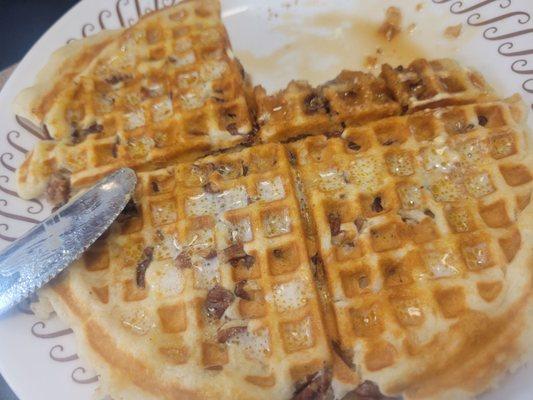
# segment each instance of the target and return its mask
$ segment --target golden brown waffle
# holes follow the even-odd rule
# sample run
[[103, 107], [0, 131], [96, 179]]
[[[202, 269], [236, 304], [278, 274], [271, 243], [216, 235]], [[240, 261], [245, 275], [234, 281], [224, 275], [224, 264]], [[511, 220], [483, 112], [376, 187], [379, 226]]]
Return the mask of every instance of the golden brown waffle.
[[24, 197], [33, 197], [42, 193], [48, 177], [54, 173], [72, 174], [73, 184], [87, 184], [121, 166], [140, 168], [147, 164], [164, 164], [177, 158], [230, 147], [247, 140], [253, 130], [245, 95], [246, 86], [242, 70], [232, 52], [227, 34], [221, 22], [219, 3], [214, 0], [187, 1], [177, 6], [149, 14], [109, 43], [78, 76], [52, 88], [48, 94], [36, 89], [35, 96], [41, 103], [27, 99], [31, 96], [25, 91], [23, 103], [33, 105], [25, 117], [39, 122], [51, 137], [62, 143], [53, 146], [48, 143], [40, 144], [28, 159], [19, 176], [20, 194]]
[[[49, 143], [38, 144], [21, 169], [19, 176], [20, 195], [26, 198], [37, 196], [44, 191], [51, 175], [59, 172], [70, 175], [71, 184], [75, 187], [84, 186], [122, 165], [144, 170], [181, 160], [191, 160], [211, 150], [225, 148], [247, 141], [252, 128], [246, 99], [249, 95], [246, 84], [239, 74], [237, 62], [226, 58], [229, 74], [214, 82], [224, 89], [217, 96], [233, 99], [220, 103], [216, 96], [193, 112], [175, 104], [181, 88], [171, 89], [174, 114], [163, 121], [143, 120], [146, 125], [130, 130], [125, 129], [125, 121], [117, 122], [115, 116], [135, 116], [131, 113], [112, 112], [104, 117], [111, 129], [104, 122], [91, 124], [82, 131], [66, 127], [64, 118], [59, 132], [73, 132], [84, 140], [78, 144], [63, 143], [53, 146]], [[332, 136], [340, 135], [345, 126], [353, 126], [426, 107], [487, 101], [493, 98], [491, 90], [480, 75], [458, 66], [454, 61], [446, 59], [428, 62], [422, 59], [414, 62], [407, 68], [395, 68], [385, 65], [381, 77], [377, 78], [368, 73], [344, 71], [335, 79], [317, 88], [313, 88], [306, 82], [292, 81], [285, 90], [269, 96], [261, 86], [255, 88], [253, 101], [259, 127], [259, 140], [263, 142], [288, 141], [304, 135], [325, 134]], [[116, 95], [128, 104], [131, 92], [137, 90], [136, 94], [146, 93], [141, 78], [117, 91]], [[166, 63], [154, 74], [167, 77], [175, 72]], [[153, 108], [155, 99], [142, 99], [142, 110]], [[230, 49], [225, 35], [223, 41], [218, 42], [219, 50]], [[200, 41], [194, 54], [205, 51]], [[47, 115], [52, 115], [60, 108], [57, 104]], [[168, 95], [166, 88], [156, 102]], [[115, 108], [124, 109], [118, 100]], [[77, 104], [85, 104], [83, 95]], [[188, 34], [193, 39], [199, 41], [195, 34]], [[148, 29], [143, 25], [136, 30]], [[194, 65], [195, 71], [203, 67]], [[86, 86], [78, 85], [76, 91]], [[85, 93], [90, 98], [93, 92]], [[195, 58], [201, 60], [201, 54]]]
[[473, 103], [496, 99], [494, 93], [481, 74], [475, 71], [461, 67], [456, 61], [449, 59], [442, 59], [429, 61], [425, 59], [416, 59], [408, 67], [398, 66], [394, 68], [387, 64], [383, 64], [381, 76], [386, 82], [394, 97], [401, 105], [404, 111], [413, 112], [426, 108], [430, 108]]
[[[81, 353], [100, 374], [103, 392], [119, 399], [290, 399], [299, 400], [339, 398], [382, 398], [378, 388], [387, 394], [415, 398], [454, 398], [474, 395], [493, 385], [495, 379], [519, 363], [524, 351], [531, 349], [532, 219], [533, 164], [523, 132], [524, 108], [517, 98], [498, 102], [482, 77], [450, 60], [417, 60], [406, 67], [383, 66], [381, 76], [349, 71], [316, 88], [298, 80], [271, 97], [259, 86], [252, 95], [220, 19], [220, 6], [215, 0], [194, 0], [151, 14], [126, 31], [110, 33], [68, 47], [56, 55], [37, 86], [22, 93], [17, 107], [20, 115], [48, 131], [53, 139], [39, 143], [19, 170], [20, 197], [33, 197], [45, 191], [51, 199], [62, 201], [75, 190], [122, 166], [136, 168], [139, 181], [134, 198], [108, 232], [59, 280], [41, 292], [75, 331]], [[267, 143], [243, 149], [252, 130], [252, 113], [257, 115], [260, 142], [289, 141], [285, 144]], [[223, 154], [197, 158], [224, 148]]]
[[390, 116], [399, 114], [400, 108], [388, 89], [384, 80], [375, 77], [370, 74], [356, 71], [348, 71], [344, 70], [333, 80], [323, 85], [321, 89], [330, 106], [331, 113], [334, 120], [343, 125], [351, 126], [361, 124]]
[[287, 88], [272, 95], [267, 95], [265, 89], [259, 85], [254, 91], [259, 129], [259, 137], [263, 142], [284, 141], [304, 135], [325, 134], [338, 135], [342, 132], [343, 124], [356, 124], [400, 113], [400, 107], [389, 94], [384, 81], [369, 74], [359, 72], [343, 71], [337, 78], [317, 88], [311, 87], [307, 82], [299, 81], [292, 81]]
[[140, 174], [134, 207], [130, 205], [105, 238], [99, 240], [59, 283], [43, 293], [75, 329], [83, 353], [101, 374], [106, 392], [131, 398], [254, 398], [306, 399], [305, 393], [333, 394], [338, 398], [351, 389], [354, 396], [377, 392], [372, 380], [384, 393], [412, 398], [471, 396], [489, 387], [496, 378], [520, 361], [521, 352], [530, 348], [529, 324], [533, 228], [531, 224], [532, 164], [521, 125], [524, 113], [521, 102], [514, 100], [444, 108], [395, 117], [347, 129], [339, 139], [319, 135], [284, 145], [268, 144]]
[[518, 363], [524, 349], [531, 349], [531, 338], [527, 326], [530, 306], [533, 227], [532, 223], [533, 207], [530, 202], [533, 186], [532, 163], [522, 127], [524, 112], [522, 104], [514, 100], [446, 108], [386, 119], [360, 127], [346, 129], [341, 138], [313, 137], [287, 145], [307, 200], [306, 210], [316, 229], [317, 263], [323, 263], [329, 295], [337, 324], [338, 348], [346, 361], [355, 365], [362, 379], [376, 382], [384, 393], [412, 398], [453, 398], [473, 395], [491, 386], [494, 378]]
[[[82, 260], [70, 268], [67, 277], [47, 292], [56, 308], [72, 325], [80, 341], [81, 349], [101, 374], [105, 386], [114, 398], [173, 399], [191, 398], [214, 399], [290, 399], [309, 375], [326, 376], [330, 362], [328, 343], [323, 327], [313, 277], [307, 256], [297, 201], [284, 148], [276, 143], [256, 147], [237, 153], [209, 157], [197, 162], [139, 174], [139, 183], [134, 197], [136, 206], [130, 205], [107, 235], [90, 248]], [[230, 299], [226, 309], [218, 301], [207, 300], [215, 287]], [[124, 385], [124, 381], [137, 386]]]
[[254, 96], [257, 109], [257, 119], [260, 130], [259, 137], [261, 141], [266, 142], [282, 141], [304, 135], [321, 134], [330, 130], [339, 128], [334, 126], [327, 100], [320, 91], [304, 81], [291, 81], [286, 89], [269, 96], [263, 87], [259, 86], [254, 89]]
[[260, 138], [263, 142], [284, 141], [305, 135], [323, 134], [330, 135], [340, 134], [345, 126], [354, 126], [387, 117], [416, 111], [423, 108], [429, 108], [486, 101], [494, 99], [493, 91], [486, 83], [481, 75], [460, 66], [454, 60], [444, 59], [430, 61], [419, 59], [410, 64], [407, 68], [399, 67], [395, 69], [385, 63], [380, 78], [368, 73], [349, 71], [343, 71], [333, 80], [315, 89], [305, 82], [291, 82], [287, 88], [272, 95], [267, 95], [265, 89], [259, 86], [254, 89]]
[[111, 42], [118, 39], [124, 30], [104, 30], [94, 35], [80, 40], [74, 41], [54, 52], [47, 63], [37, 75], [33, 86], [25, 89], [18, 94], [13, 105], [13, 110], [15, 114], [37, 129], [43, 129], [42, 125], [44, 114], [48, 110], [64, 87], [66, 86], [89, 66], [94, 59], [105, 49], [109, 46]]

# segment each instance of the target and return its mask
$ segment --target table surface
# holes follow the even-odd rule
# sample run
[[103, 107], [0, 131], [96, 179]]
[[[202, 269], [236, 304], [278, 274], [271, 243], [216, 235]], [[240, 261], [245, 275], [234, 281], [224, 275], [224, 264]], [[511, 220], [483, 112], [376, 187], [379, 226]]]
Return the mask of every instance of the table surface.
[[[3, 400], [18, 400], [18, 399], [1, 376], [0, 377], [0, 399]], [[0, 72], [0, 90], [4, 85], [5, 83], [17, 65], [13, 65]]]

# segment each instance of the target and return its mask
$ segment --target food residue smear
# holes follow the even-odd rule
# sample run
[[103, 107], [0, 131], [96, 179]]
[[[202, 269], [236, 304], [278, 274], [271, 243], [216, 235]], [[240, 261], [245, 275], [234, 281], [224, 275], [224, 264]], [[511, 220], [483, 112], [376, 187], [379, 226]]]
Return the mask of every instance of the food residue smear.
[[[238, 56], [247, 70], [259, 81], [275, 82], [275, 87], [267, 84], [267, 90], [279, 89], [287, 85], [286, 76], [307, 80], [316, 85], [332, 79], [343, 69], [358, 70], [365, 69], [369, 70], [378, 69], [382, 63], [388, 62], [395, 65], [406, 64], [419, 57], [430, 58], [449, 55], [454, 51], [451, 47], [443, 51], [442, 47], [432, 45], [429, 49], [421, 47], [417, 35], [421, 31], [419, 21], [412, 21], [404, 17], [400, 8], [390, 7], [381, 11], [381, 19], [368, 18], [345, 11], [327, 11], [305, 16], [289, 13], [280, 15], [281, 22], [275, 25], [273, 30], [282, 34], [286, 40], [285, 44], [270, 53], [261, 55], [248, 51], [238, 51]], [[435, 35], [443, 39], [443, 28], [433, 28]], [[432, 24], [428, 15], [424, 17], [421, 22]], [[423, 27], [427, 39], [426, 27]]]
[[378, 30], [378, 33], [384, 37], [389, 42], [397, 36], [402, 30], [401, 26], [402, 20], [402, 15], [400, 9], [396, 7], [389, 7], [386, 11], [384, 21]]

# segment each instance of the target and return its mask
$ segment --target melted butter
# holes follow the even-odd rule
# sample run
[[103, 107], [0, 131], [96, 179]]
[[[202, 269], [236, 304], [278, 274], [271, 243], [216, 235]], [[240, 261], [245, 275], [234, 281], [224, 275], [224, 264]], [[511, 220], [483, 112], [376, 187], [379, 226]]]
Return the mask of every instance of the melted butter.
[[446, 278], [457, 275], [460, 272], [456, 266], [457, 262], [451, 253], [432, 253], [426, 254], [426, 262], [429, 268], [432, 278], [437, 279], [442, 278]]
[[188, 199], [186, 205], [186, 211], [188, 215], [200, 216], [201, 215], [217, 215], [223, 212], [246, 207], [248, 204], [248, 196], [246, 190], [242, 185], [238, 187], [229, 189], [218, 194], [203, 192]]
[[285, 197], [285, 192], [284, 188], [283, 183], [279, 176], [274, 179], [275, 180], [269, 181], [262, 181], [258, 183], [259, 196], [262, 200], [269, 201], [273, 201], [281, 199]]
[[271, 237], [281, 235], [290, 232], [291, 228], [291, 223], [290, 216], [285, 208], [281, 213], [270, 213], [265, 216], [263, 220], [263, 225], [266, 237]]
[[298, 280], [280, 284], [274, 287], [274, 299], [278, 308], [281, 312], [285, 312], [297, 309], [303, 306], [307, 303], [307, 297], [306, 293], [307, 289], [305, 283], [299, 280]]
[[185, 280], [184, 282], [183, 270], [175, 267], [174, 263], [170, 260], [165, 262], [153, 262], [147, 272], [146, 279], [149, 284], [150, 290], [154, 291], [159, 295], [163, 297], [169, 297], [177, 295], [183, 291]]
[[211, 287], [217, 283], [220, 278], [219, 273], [218, 262], [218, 258], [216, 257], [210, 259], [206, 259], [195, 254], [191, 255], [191, 262], [193, 266], [195, 285], [196, 287], [201, 288], [207, 289]]
[[142, 336], [147, 334], [151, 330], [155, 327], [155, 324], [147, 310], [141, 307], [140, 308], [128, 310], [124, 310], [121, 314], [121, 318], [122, 326], [131, 332], [137, 335]]

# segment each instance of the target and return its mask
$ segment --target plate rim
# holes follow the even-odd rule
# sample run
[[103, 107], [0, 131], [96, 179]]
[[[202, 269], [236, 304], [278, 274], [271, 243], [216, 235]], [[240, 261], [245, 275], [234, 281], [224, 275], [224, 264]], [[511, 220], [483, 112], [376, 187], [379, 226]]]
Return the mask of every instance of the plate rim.
[[[533, 32], [524, 32], [528, 26], [532, 25], [533, 3], [529, 4], [524, 1], [524, 7], [517, 10], [512, 8], [513, 0], [473, 0], [466, 6], [464, 1], [448, 0], [424, 0], [425, 2], [435, 4], [451, 14], [464, 17], [464, 22], [470, 26], [483, 29], [483, 38], [488, 41], [496, 42], [498, 47], [496, 56], [500, 56], [504, 61], [513, 61], [509, 66], [510, 71], [522, 77], [522, 90], [529, 98], [533, 93], [533, 60], [525, 58], [528, 54], [533, 54], [533, 49], [509, 51], [513, 49], [515, 45], [514, 39]], [[89, 36], [107, 28], [106, 23], [110, 18], [116, 18], [120, 26], [126, 27], [132, 24], [136, 19], [129, 19], [120, 14], [121, 8], [129, 6], [136, 12], [138, 17], [152, 10], [139, 0], [113, 0], [108, 8], [98, 10], [102, 2], [94, 3], [89, 0], [83, 0], [73, 6], [51, 25], [31, 47], [20, 61], [0, 92], [0, 99], [10, 96], [5, 93], [12, 92], [14, 85], [32, 57], [47, 48], [46, 41], [52, 36], [59, 33], [59, 29], [69, 23], [78, 14], [84, 9], [94, 11], [93, 19], [79, 24], [79, 38]], [[0, 356], [0, 372], [12, 391], [20, 398], [19, 393], [15, 371], [11, 372], [8, 364]], [[512, 18], [516, 18], [516, 27], [523, 28], [512, 32], [502, 33], [498, 30], [502, 22], [508, 22]], [[502, 13], [490, 18], [482, 19], [480, 13], [485, 6], [495, 8]], [[152, 0], [156, 6], [170, 6], [179, 2], [175, 0]], [[533, 96], [530, 103], [529, 110], [533, 109]], [[4, 238], [0, 232], [0, 242]], [[523, 2], [516, 0], [514, 4]], [[67, 43], [75, 39], [69, 38]], [[14, 118], [13, 112], [8, 113]], [[0, 166], [0, 172], [5, 172]]]

